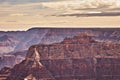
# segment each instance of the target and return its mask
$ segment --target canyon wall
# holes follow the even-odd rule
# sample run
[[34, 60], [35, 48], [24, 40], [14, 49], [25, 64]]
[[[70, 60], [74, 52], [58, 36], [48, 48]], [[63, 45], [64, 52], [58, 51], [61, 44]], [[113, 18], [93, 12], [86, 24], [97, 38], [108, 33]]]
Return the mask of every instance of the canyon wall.
[[[85, 32], [86, 33], [92, 36], [96, 41], [103, 42], [116, 43], [120, 43], [120, 29], [118, 28], [32, 28], [26, 31], [7, 31], [9, 32], [0, 31], [0, 57], [4, 58], [1, 56], [6, 55], [10, 55], [15, 57], [17, 56], [14, 56], [14, 54], [19, 56], [24, 58], [21, 58], [22, 61], [25, 58], [26, 52], [23, 51], [27, 50], [31, 45], [38, 44], [49, 44], [61, 42], [64, 40], [63, 44], [64, 43], [70, 43], [68, 38], [70, 38], [77, 34]], [[0, 69], [3, 67], [5, 67], [4, 63], [6, 63], [8, 59], [7, 58], [5, 62], [2, 58], [2, 61], [0, 63], [2, 67], [0, 67]], [[105, 52], [109, 54], [107, 55], [113, 55], [111, 54], [110, 54], [112, 50], [107, 51], [109, 52]], [[84, 41], [84, 40], [79, 41], [81, 42], [77, 42], [80, 43]], [[8, 63], [11, 64], [6, 66], [9, 66], [14, 65], [12, 64]], [[91, 41], [92, 44], [95, 41]], [[63, 39], [67, 38], [66, 39], [66, 40]], [[88, 46], [90, 45], [85, 45]], [[15, 65], [16, 63], [13, 64]], [[102, 44], [101, 45], [102, 47]], [[98, 53], [99, 55], [99, 52]]]
[[[24, 60], [19, 64], [15, 65], [11, 70], [9, 75], [8, 76], [7, 80], [12, 80], [17, 78], [17, 80], [21, 80], [27, 78], [31, 73], [32, 77], [35, 77], [35, 80], [37, 80], [36, 76], [37, 78], [38, 76], [40, 80], [119, 80], [120, 78], [120, 55], [120, 44], [115, 42], [116, 43], [106, 42], [99, 42], [93, 39], [92, 36], [91, 36], [84, 34], [79, 34], [71, 38], [65, 38], [62, 42], [58, 43], [48, 44], [44, 44], [34, 45], [30, 47], [27, 53], [25, 60]], [[36, 62], [33, 55], [35, 54], [35, 47], [39, 54], [40, 60], [39, 62], [45, 67], [40, 66], [41, 68], [34, 67], [34, 68], [30, 66], [37, 65], [33, 63]], [[48, 79], [48, 74], [52, 74], [52, 78]], [[27, 66], [26, 63], [29, 63]], [[43, 75], [42, 76], [42, 77], [39, 76]]]

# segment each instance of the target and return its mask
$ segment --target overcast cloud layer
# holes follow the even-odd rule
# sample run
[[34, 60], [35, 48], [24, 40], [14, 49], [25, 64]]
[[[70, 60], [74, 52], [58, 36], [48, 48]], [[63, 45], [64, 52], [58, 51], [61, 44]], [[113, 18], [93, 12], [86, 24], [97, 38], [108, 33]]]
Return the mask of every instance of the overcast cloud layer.
[[53, 1], [51, 2], [56, 1], [63, 1], [61, 0], [0, 0], [0, 2], [4, 2], [15, 3], [24, 3], [37, 2], [50, 2]]
[[118, 0], [75, 0], [73, 1], [68, 1], [66, 4], [66, 1], [60, 2], [56, 2], [44, 3], [43, 5], [48, 7], [51, 8], [58, 10], [61, 10], [65, 12], [61, 14], [57, 14], [59, 15], [70, 16], [75, 16], [75, 14], [77, 14], [76, 16], [78, 16], [79, 13], [79, 16], [83, 16], [83, 14], [85, 14], [84, 16], [87, 15], [85, 16], [89, 16], [89, 14], [93, 16], [94, 16], [95, 13], [95, 16], [119, 16], [120, 14], [119, 15], [120, 11], [120, 1]]
[[[113, 13], [113, 16], [119, 16], [118, 14], [120, 13], [120, 0], [16, 0], [18, 1], [14, 0], [0, 0], [1, 4], [0, 9], [0, 13], [3, 17], [3, 15], [8, 16], [26, 16], [43, 14], [46, 15], [51, 15], [51, 14], [48, 14], [44, 13], [44, 11], [51, 10], [51, 11], [52, 15], [57, 15], [55, 16], [60, 15], [58, 16], [62, 15], [67, 16], [68, 14], [68, 16], [72, 14], [73, 14], [95, 14], [96, 17], [97, 12], [99, 17], [99, 14], [103, 14], [105, 13], [104, 17], [108, 15], [108, 16], [112, 15]], [[12, 3], [19, 3], [17, 4], [10, 4]], [[109, 15], [107, 14], [111, 14]], [[117, 15], [115, 15], [116, 13]], [[86, 15], [88, 16], [90, 15]], [[95, 15], [91, 15], [93, 16]]]
[[[0, 0], [0, 27], [4, 27], [4, 25], [17, 25], [17, 26], [21, 24], [30, 25], [37, 24], [41, 26], [51, 25], [55, 26], [57, 25], [61, 26], [62, 23], [62, 26], [66, 25], [78, 26], [87, 25], [87, 26], [92, 24], [93, 25], [99, 25], [99, 22], [103, 20], [102, 19], [101, 17], [105, 18], [104, 20], [107, 22], [103, 24], [105, 25], [105, 26], [110, 23], [112, 23], [112, 20], [108, 19], [111, 17], [112, 18], [116, 17], [115, 19], [114, 25], [120, 26], [120, 24], [118, 23], [120, 19], [120, 0]], [[79, 17], [86, 17], [86, 20], [83, 22], [81, 22]], [[76, 23], [72, 24], [71, 23], [73, 19]], [[91, 22], [91, 20], [95, 20], [97, 22]], [[95, 17], [99, 17], [96, 19], [93, 17]], [[87, 17], [91, 17], [92, 18], [87, 18]], [[98, 21], [96, 20], [98, 19]]]

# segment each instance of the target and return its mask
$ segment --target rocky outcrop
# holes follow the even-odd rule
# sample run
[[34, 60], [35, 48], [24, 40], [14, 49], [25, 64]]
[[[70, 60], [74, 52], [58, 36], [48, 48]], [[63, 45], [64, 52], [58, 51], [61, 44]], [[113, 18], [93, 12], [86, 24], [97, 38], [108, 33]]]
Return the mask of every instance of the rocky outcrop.
[[120, 53], [119, 55], [120, 49], [120, 45], [119, 43], [103, 42], [99, 42], [93, 39], [93, 37], [88, 35], [89, 34], [80, 34], [78, 35], [77, 35], [72, 38], [68, 38], [64, 39], [65, 40], [60, 43], [56, 43], [47, 45], [47, 44], [34, 45], [30, 47], [27, 53], [25, 60], [24, 60], [19, 64], [15, 65], [11, 70], [9, 76], [8, 74], [7, 80], [22, 80], [26, 79], [35, 80], [41, 79], [39, 80], [119, 80], [120, 78], [120, 68], [119, 70], [120, 64]]
[[[54, 80], [54, 78], [51, 73], [51, 72], [48, 71], [45, 66], [43, 66], [40, 60], [40, 56], [41, 57], [37, 51], [36, 48], [34, 48], [33, 53], [28, 54], [25, 60], [21, 63], [17, 65], [12, 69], [10, 73], [11, 73], [7, 78], [7, 80], [39, 80], [37, 79], [44, 80]], [[16, 71], [17, 69], [17, 73]]]
[[[64, 41], [63, 41], [60, 43], [58, 43], [47, 45], [42, 44], [37, 46], [38, 48], [39, 54], [40, 52], [43, 60], [46, 59], [57, 59], [72, 58], [88, 57], [120, 57], [119, 51], [120, 47], [120, 44], [118, 43], [103, 42], [99, 42], [95, 40], [90, 36], [87, 36], [83, 34], [82, 35], [78, 35], [73, 37], [74, 38], [65, 38]], [[32, 47], [31, 47], [29, 51], [29, 53], [31, 53]]]

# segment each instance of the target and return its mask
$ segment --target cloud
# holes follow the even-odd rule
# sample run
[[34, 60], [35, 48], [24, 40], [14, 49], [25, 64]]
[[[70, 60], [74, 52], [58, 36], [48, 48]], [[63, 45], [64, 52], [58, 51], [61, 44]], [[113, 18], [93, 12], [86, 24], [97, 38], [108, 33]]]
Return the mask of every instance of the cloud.
[[27, 16], [29, 14], [19, 13], [13, 13], [15, 14], [10, 14], [10, 16]]
[[5, 22], [14, 23], [18, 21], [13, 20], [9, 20]]
[[[49, 15], [56, 15], [73, 14], [85, 14], [95, 12], [99, 12], [104, 13], [109, 12], [111, 13], [109, 14], [114, 14], [110, 12], [113, 12], [119, 13], [120, 11], [120, 0], [21, 0], [23, 1], [19, 0], [0, 0], [0, 2], [4, 2], [5, 3], [1, 3], [0, 8], [0, 14], [4, 14], [12, 16], [25, 16], [30, 15], [32, 16], [41, 14], [45, 16], [47, 15], [51, 16]], [[19, 3], [23, 2], [25, 4], [11, 4], [8, 2], [15, 2]], [[37, 3], [34, 3], [35, 2]]]
[[14, 4], [14, 5], [7, 3], [1, 3], [0, 8], [0, 18], [3, 14], [4, 17], [8, 16], [6, 17], [11, 16], [33, 16], [39, 13], [42, 13], [41, 9], [42, 10], [48, 9], [45, 7], [40, 3], [33, 3], [19, 4]]
[[[13, 2], [11, 3], [11, 0], [7, 0], [2, 0], [5, 2], [1, 2], [0, 5], [0, 18], [1, 16], [0, 22], [0, 26], [7, 27], [5, 28], [10, 28], [14, 26], [14, 28], [18, 29], [18, 25], [21, 30], [23, 28], [20, 26], [27, 27], [32, 25], [43, 26], [100, 26], [100, 25], [104, 26], [108, 25], [109, 26], [113, 25], [114, 26], [120, 26], [120, 22], [119, 24], [120, 18], [119, 16], [120, 12], [120, 0], [99, 0], [45, 0], [36, 0], [32, 2], [30, 1], [32, 0], [25, 0], [27, 2], [24, 2], [24, 0], [12, 0], [13, 1], [15, 1], [15, 3]], [[103, 16], [109, 16], [109, 18], [107, 17], [100, 17]], [[94, 16], [101, 16], [99, 17], [92, 17]], [[23, 1], [23, 2], [19, 2], [19, 1]], [[37, 1], [39, 2], [34, 2]], [[113, 17], [116, 16], [118, 17]]]
[[63, 1], [65, 0], [0, 0], [0, 3], [2, 3], [6, 2], [4, 3], [8, 2], [6, 3], [17, 4], [23, 4], [30, 3], [34, 3], [47, 2], [52, 2]]
[[[120, 16], [120, 12], [89, 12], [91, 13], [86, 13], [82, 14], [78, 13], [66, 14], [62, 14], [57, 16], [70, 16], [83, 17], [87, 17], [100, 16]], [[54, 14], [53, 16], [55, 16]]]
[[56, 5], [61, 6], [59, 5], [66, 7], [67, 9], [67, 7], [72, 9], [76, 9], [79, 8], [77, 9], [81, 8], [79, 9], [90, 8], [110, 8], [114, 7], [112, 8], [116, 7], [120, 7], [119, 1], [120, 3], [120, 1], [114, 0], [74, 0], [70, 1], [63, 1], [63, 3], [60, 2], [59, 4], [59, 1], [57, 5], [56, 3], [58, 2], [54, 2]]
[[[55, 2], [46, 3], [43, 3], [44, 6], [57, 10], [60, 10], [64, 12], [59, 14], [53, 14], [55, 15], [59, 15], [64, 16], [62, 15], [66, 16], [64, 15], [68, 16], [67, 15], [69, 16], [77, 14], [78, 15], [79, 13], [79, 16], [86, 16], [84, 15], [89, 16], [95, 16], [93, 15], [98, 16], [113, 16], [111, 15], [115, 16], [119, 16], [120, 8], [120, 0], [73, 0], [69, 1]], [[96, 12], [100, 12], [101, 13], [96, 13]]]

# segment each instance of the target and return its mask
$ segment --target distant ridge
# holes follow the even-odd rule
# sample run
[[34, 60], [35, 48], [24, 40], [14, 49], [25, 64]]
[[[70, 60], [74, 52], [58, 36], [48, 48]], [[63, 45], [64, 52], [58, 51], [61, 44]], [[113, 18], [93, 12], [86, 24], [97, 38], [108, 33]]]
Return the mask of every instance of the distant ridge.
[[[17, 57], [18, 55], [21, 60], [17, 61], [19, 62], [20, 61], [25, 57], [26, 51], [31, 45], [40, 44], [47, 44], [58, 43], [62, 41], [66, 38], [71, 38], [77, 34], [84, 33], [84, 32], [92, 36], [93, 39], [95, 39], [95, 41], [103, 42], [116, 43], [120, 43], [120, 29], [118, 28], [46, 28], [48, 27], [44, 28], [45, 27], [41, 28], [33, 27], [35, 28], [31, 28], [25, 31], [13, 31], [5, 32], [1, 31], [0, 33], [0, 37], [1, 37], [5, 35], [10, 36], [12, 37], [11, 41], [7, 41], [7, 43], [6, 45], [3, 41], [3, 38], [1, 39], [0, 44], [1, 44], [0, 47], [0, 54], [6, 55], [7, 54], [14, 56], [15, 53], [16, 57]], [[2, 66], [0, 66], [1, 69], [6, 63], [7, 65], [7, 63], [8, 58], [6, 61], [2, 60], [1, 61]], [[19, 55], [16, 54], [18, 53]], [[22, 56], [23, 58], [21, 58]]]

